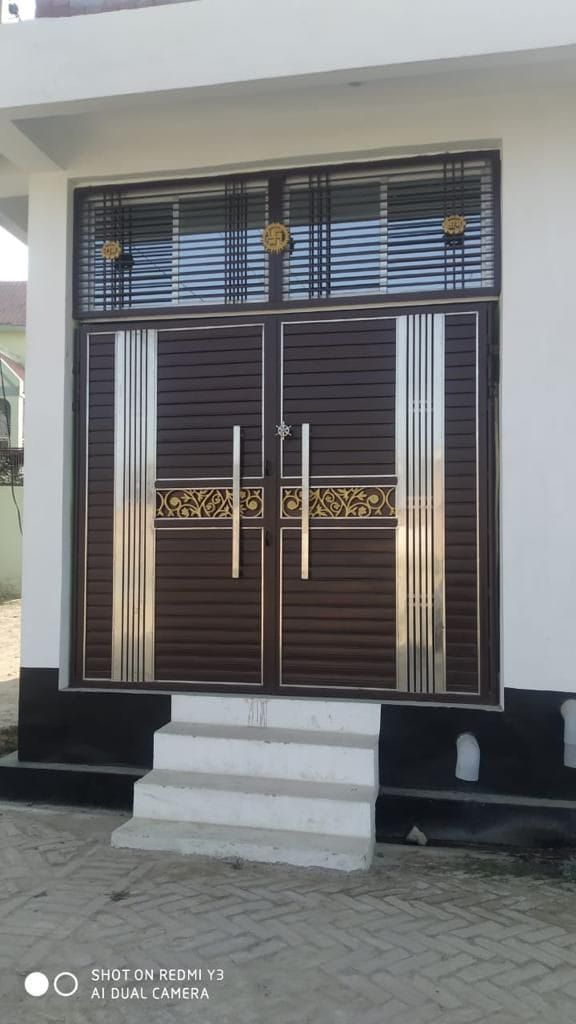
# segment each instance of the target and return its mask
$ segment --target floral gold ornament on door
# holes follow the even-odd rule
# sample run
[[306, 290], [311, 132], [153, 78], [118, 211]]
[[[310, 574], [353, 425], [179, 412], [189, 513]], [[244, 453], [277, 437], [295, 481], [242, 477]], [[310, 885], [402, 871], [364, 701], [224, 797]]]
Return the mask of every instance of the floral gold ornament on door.
[[463, 215], [457, 214], [452, 214], [445, 217], [442, 224], [443, 233], [447, 238], [454, 239], [463, 236], [467, 225], [467, 220]]
[[121, 256], [123, 251], [120, 242], [116, 240], [109, 240], [102, 245], [101, 252], [102, 257], [107, 261], [117, 261]]
[[267, 225], [262, 234], [262, 243], [264, 248], [269, 254], [278, 255], [282, 253], [288, 249], [290, 245], [290, 233], [287, 226], [278, 222], [274, 222]]

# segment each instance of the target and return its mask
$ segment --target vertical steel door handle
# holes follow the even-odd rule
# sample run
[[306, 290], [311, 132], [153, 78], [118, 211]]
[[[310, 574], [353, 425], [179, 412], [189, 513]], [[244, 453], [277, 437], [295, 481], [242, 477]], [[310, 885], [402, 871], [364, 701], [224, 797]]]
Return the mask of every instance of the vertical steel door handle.
[[240, 496], [241, 482], [240, 478], [241, 468], [241, 425], [233, 425], [233, 459], [232, 510], [232, 578], [236, 579], [240, 578], [240, 527], [241, 523]]
[[301, 524], [301, 579], [309, 580], [310, 518], [310, 427], [309, 423], [303, 423], [301, 429], [302, 459], [302, 501]]

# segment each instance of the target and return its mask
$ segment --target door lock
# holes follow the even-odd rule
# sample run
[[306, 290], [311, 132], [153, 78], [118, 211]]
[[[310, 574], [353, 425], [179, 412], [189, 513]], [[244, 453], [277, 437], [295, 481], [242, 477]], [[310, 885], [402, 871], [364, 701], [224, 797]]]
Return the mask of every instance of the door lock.
[[292, 436], [292, 427], [283, 421], [278, 425], [276, 427], [276, 433], [283, 441], [287, 438]]

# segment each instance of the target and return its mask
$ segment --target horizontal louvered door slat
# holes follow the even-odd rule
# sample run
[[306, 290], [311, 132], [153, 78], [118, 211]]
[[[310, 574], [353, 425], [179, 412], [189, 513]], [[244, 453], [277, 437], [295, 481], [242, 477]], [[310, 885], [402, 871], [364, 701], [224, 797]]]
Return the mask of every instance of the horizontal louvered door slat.
[[232, 479], [232, 432], [234, 425], [240, 425], [242, 432], [242, 476], [261, 477], [263, 472], [262, 457], [263, 427], [263, 329], [261, 325], [234, 328], [210, 329], [200, 327], [159, 333], [158, 362], [157, 479]]
[[387, 318], [374, 320], [325, 321], [320, 323], [289, 323], [284, 325], [282, 348], [282, 398], [281, 419], [294, 426], [292, 434], [282, 445], [282, 476], [288, 479], [301, 474], [300, 423], [310, 423], [310, 470], [312, 479], [377, 477], [394, 474], [395, 319]]
[[156, 653], [156, 676], [159, 681], [258, 686], [262, 683], [262, 596], [261, 583], [262, 561], [262, 535], [260, 529], [244, 529], [242, 537], [242, 574], [240, 579], [231, 579], [230, 571], [231, 529], [195, 527], [182, 530], [158, 530], [156, 542], [156, 576], [157, 580], [155, 645]]
[[300, 539], [298, 530], [282, 530], [282, 591], [281, 688], [301, 691], [377, 691], [395, 688], [395, 658], [396, 636], [395, 609], [395, 551], [393, 530], [313, 527], [311, 531], [310, 580], [300, 579]]
[[446, 357], [445, 399], [446, 405], [445, 434], [445, 570], [446, 634], [446, 689], [448, 693], [478, 694], [480, 689], [479, 638], [478, 507], [478, 441], [480, 424], [477, 420], [477, 391], [479, 344], [477, 316], [474, 312], [446, 317], [445, 343]]
[[87, 408], [85, 422], [88, 426], [82, 443], [86, 446], [84, 468], [83, 495], [78, 495], [78, 502], [83, 497], [85, 501], [86, 532], [82, 563], [84, 582], [84, 595], [83, 622], [78, 640], [81, 679], [110, 679], [112, 659], [113, 536], [114, 520], [114, 410], [113, 405], [114, 383], [114, 335], [92, 335], [87, 342], [84, 384]]

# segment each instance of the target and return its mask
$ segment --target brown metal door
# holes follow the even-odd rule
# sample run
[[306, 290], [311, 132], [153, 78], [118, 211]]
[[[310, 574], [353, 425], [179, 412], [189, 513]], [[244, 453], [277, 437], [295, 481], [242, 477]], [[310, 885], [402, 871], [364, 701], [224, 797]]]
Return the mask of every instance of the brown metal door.
[[188, 683], [203, 686], [223, 685], [253, 688], [263, 686], [264, 426], [264, 383], [265, 351], [264, 324], [259, 323], [246, 325], [192, 326], [158, 332], [157, 347], [156, 571], [155, 618], [155, 678], [161, 682]]
[[385, 313], [327, 315], [306, 322], [295, 318], [282, 324], [280, 350], [280, 409], [282, 432], [280, 466], [278, 689], [287, 694], [379, 696], [400, 699], [467, 702], [495, 700], [496, 628], [495, 519], [493, 495], [496, 381], [489, 311], [435, 308]]
[[396, 319], [392, 317], [284, 322], [281, 334], [281, 420], [285, 437], [280, 442], [280, 560], [279, 687], [297, 692], [395, 689], [396, 681], [395, 504], [396, 465], [395, 446]]
[[88, 331], [81, 357], [87, 424], [79, 477], [79, 621], [75, 678], [81, 683], [155, 688], [481, 702], [493, 698], [495, 650], [495, 521], [492, 498], [494, 401], [490, 388], [489, 316], [485, 309], [424, 309], [262, 317], [254, 321], [187, 322]]

